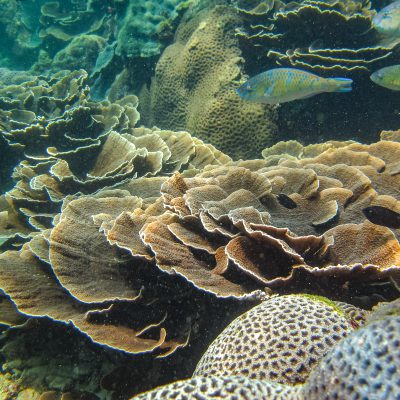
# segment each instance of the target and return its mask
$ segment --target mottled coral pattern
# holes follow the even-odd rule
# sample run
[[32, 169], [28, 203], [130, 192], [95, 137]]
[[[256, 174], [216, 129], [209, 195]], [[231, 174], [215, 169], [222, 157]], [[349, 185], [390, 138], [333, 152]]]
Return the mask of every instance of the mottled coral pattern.
[[343, 314], [340, 308], [331, 303], [301, 295], [293, 295], [274, 298], [265, 301], [232, 322], [217, 338], [209, 347], [198, 364], [193, 376], [210, 376], [241, 375], [252, 378], [291, 384], [304, 382], [310, 372], [324, 355], [337, 343], [353, 331], [350, 321]]
[[189, 400], [193, 399], [202, 400], [215, 399], [238, 400], [258, 400], [262, 399], [273, 400], [284, 400], [290, 398], [292, 400], [296, 399], [298, 390], [295, 388], [248, 378], [231, 376], [232, 377], [199, 377], [184, 381], [180, 381], [141, 395], [135, 397], [130, 400]]
[[386, 318], [370, 323], [364, 328], [357, 331], [331, 350], [312, 374], [304, 389], [304, 398], [310, 400], [327, 399], [325, 400], [344, 399], [354, 400], [359, 399], [369, 399], [380, 400], [391, 399], [396, 400], [400, 399], [400, 316]]

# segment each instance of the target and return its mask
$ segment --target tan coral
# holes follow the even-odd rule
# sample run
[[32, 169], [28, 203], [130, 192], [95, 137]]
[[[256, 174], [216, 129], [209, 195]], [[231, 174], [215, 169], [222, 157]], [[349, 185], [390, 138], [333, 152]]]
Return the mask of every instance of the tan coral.
[[[235, 36], [235, 28], [241, 21], [231, 8], [218, 7], [211, 11], [199, 13], [194, 19], [181, 24], [176, 35], [175, 43], [166, 48], [157, 65], [149, 95], [141, 97], [141, 112], [145, 118], [142, 122], [148, 126], [156, 125], [164, 129], [187, 130], [202, 139], [212, 143], [221, 150], [234, 157], [254, 157], [265, 144], [272, 142], [276, 129], [274, 122], [275, 114], [267, 105], [245, 103], [234, 91], [243, 77], [241, 56]], [[150, 99], [145, 105], [146, 98]]]
[[[153, 340], [143, 339], [138, 336], [143, 329], [137, 330], [121, 326], [107, 325], [90, 322], [86, 314], [89, 309], [79, 302], [70, 297], [67, 293], [32, 254], [29, 250], [25, 249], [20, 252], [6, 252], [0, 255], [2, 272], [0, 285], [11, 297], [20, 311], [27, 315], [34, 316], [40, 316], [47, 315], [55, 320], [67, 322], [72, 321], [77, 328], [83, 330], [94, 340], [103, 344], [129, 352], [138, 352], [149, 351], [162, 345], [165, 340], [165, 330], [161, 329], [159, 340]], [[26, 298], [26, 292], [29, 292], [30, 296]]]

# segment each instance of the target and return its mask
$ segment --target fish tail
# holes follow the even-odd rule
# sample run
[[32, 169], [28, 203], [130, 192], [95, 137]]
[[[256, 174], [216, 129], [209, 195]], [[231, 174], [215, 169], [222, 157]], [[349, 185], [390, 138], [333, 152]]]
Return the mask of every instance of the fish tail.
[[347, 78], [328, 78], [328, 80], [331, 85], [331, 91], [334, 92], [349, 92], [352, 90], [352, 86], [351, 86], [353, 82], [351, 79]]

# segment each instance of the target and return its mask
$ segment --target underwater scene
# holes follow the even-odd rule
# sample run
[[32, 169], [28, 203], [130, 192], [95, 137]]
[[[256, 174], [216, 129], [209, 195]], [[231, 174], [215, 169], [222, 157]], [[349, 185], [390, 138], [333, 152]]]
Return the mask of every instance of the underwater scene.
[[0, 0], [0, 400], [349, 400], [400, 400], [400, 0]]

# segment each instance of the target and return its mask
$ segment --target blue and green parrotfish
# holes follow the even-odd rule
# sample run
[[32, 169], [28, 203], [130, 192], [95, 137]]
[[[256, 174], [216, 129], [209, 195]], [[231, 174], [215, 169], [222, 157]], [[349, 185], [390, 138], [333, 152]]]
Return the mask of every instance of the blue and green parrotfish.
[[372, 20], [372, 24], [378, 32], [382, 35], [386, 37], [400, 37], [400, 1], [396, 1], [383, 8], [376, 14]]
[[393, 90], [400, 90], [400, 65], [394, 65], [392, 66], [385, 67], [374, 72], [370, 77], [373, 82], [383, 87]]
[[353, 89], [351, 88], [352, 80], [345, 78], [324, 78], [302, 70], [291, 68], [276, 68], [261, 73], [251, 78], [236, 90], [238, 94], [242, 99], [249, 101], [270, 104], [275, 104], [287, 102], [294, 100], [307, 98], [325, 92], [349, 92]]

